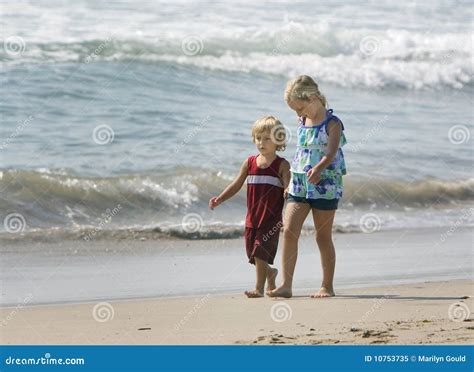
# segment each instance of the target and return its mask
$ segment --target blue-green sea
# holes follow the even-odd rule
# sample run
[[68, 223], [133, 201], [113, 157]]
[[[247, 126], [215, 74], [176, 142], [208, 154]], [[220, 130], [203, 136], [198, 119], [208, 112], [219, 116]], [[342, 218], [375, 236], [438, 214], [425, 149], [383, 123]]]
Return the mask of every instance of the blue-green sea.
[[[288, 127], [289, 139], [287, 149], [279, 155], [290, 160], [294, 153], [297, 118], [282, 99], [286, 81], [300, 74], [312, 75], [329, 101], [329, 105], [344, 123], [348, 143], [344, 150], [348, 171], [344, 179], [345, 190], [335, 222], [336, 231], [359, 231], [369, 216], [380, 230], [473, 224], [474, 179], [472, 170], [473, 150], [473, 89], [472, 2], [463, 1], [398, 2], [342, 1], [215, 2], [209, 1], [79, 1], [5, 1], [0, 5], [3, 48], [0, 48], [1, 112], [0, 137], [0, 216], [4, 223], [0, 227], [0, 235], [21, 239], [32, 235], [69, 236], [100, 229], [102, 233], [118, 234], [122, 231], [147, 230], [186, 238], [238, 237], [245, 219], [245, 187], [236, 197], [214, 211], [208, 210], [208, 198], [217, 195], [235, 176], [243, 159], [257, 152], [251, 138], [251, 124], [262, 115], [275, 115]], [[190, 235], [182, 230], [183, 217], [194, 216], [201, 228]], [[7, 216], [20, 216], [22, 233], [12, 235]]]

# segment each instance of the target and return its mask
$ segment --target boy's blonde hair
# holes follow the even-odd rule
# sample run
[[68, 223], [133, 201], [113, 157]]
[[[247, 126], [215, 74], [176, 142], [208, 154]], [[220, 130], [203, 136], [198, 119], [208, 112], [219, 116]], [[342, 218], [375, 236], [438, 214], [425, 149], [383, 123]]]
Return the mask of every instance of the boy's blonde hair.
[[296, 99], [305, 101], [309, 100], [311, 96], [316, 96], [321, 102], [323, 106], [327, 107], [327, 100], [324, 95], [320, 91], [318, 85], [310, 76], [305, 75], [301, 75], [296, 78], [288, 82], [285, 90], [284, 97], [285, 101], [288, 102]]
[[265, 116], [255, 121], [252, 127], [252, 138], [254, 143], [257, 135], [260, 134], [269, 132], [273, 143], [277, 144], [277, 151], [284, 151], [286, 148], [286, 130], [283, 124], [276, 118], [272, 116]]

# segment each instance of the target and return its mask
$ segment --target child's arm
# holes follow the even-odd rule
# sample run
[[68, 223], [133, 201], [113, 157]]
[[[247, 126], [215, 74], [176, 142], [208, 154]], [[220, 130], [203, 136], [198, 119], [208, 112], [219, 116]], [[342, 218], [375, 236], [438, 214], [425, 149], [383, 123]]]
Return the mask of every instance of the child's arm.
[[340, 139], [342, 131], [342, 125], [338, 122], [332, 119], [328, 125], [328, 142], [326, 154], [320, 161], [320, 162], [307, 172], [308, 182], [316, 184], [320, 181], [320, 175], [323, 170], [332, 163], [337, 153], [339, 147]]
[[248, 160], [246, 159], [241, 165], [239, 173], [232, 183], [226, 187], [224, 191], [217, 197], [210, 198], [209, 205], [210, 209], [213, 209], [227, 200], [234, 196], [242, 187], [246, 179], [248, 172]]
[[287, 160], [283, 160], [280, 164], [279, 171], [279, 176], [283, 186], [284, 190], [284, 197], [286, 200], [288, 193], [288, 188], [290, 180], [291, 175], [290, 172], [290, 165], [288, 161]]

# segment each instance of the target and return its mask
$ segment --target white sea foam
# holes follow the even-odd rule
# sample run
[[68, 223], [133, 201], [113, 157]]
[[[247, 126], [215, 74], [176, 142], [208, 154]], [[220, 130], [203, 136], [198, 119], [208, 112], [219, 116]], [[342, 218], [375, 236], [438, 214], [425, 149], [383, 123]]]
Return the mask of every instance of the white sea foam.
[[[394, 86], [409, 89], [453, 87], [458, 88], [472, 84], [473, 68], [473, 52], [470, 27], [465, 14], [459, 12], [463, 5], [447, 7], [441, 2], [425, 7], [417, 3], [407, 8], [402, 4], [365, 4], [363, 11], [358, 2], [336, 5], [281, 2], [269, 12], [266, 4], [257, 5], [246, 1], [241, 4], [221, 6], [205, 1], [199, 4], [184, 1], [180, 5], [139, 3], [133, 5], [125, 3], [115, 7], [96, 8], [80, 3], [55, 7], [34, 3], [19, 7], [12, 4], [5, 6], [4, 35], [20, 35], [26, 46], [21, 55], [11, 55], [3, 48], [0, 52], [0, 61], [4, 64], [45, 63], [92, 63], [100, 61], [123, 61], [127, 60], [183, 64], [207, 69], [283, 75], [289, 77], [305, 72], [323, 81], [346, 87], [366, 87], [375, 88]], [[182, 43], [191, 38], [199, 47], [190, 54]], [[26, 17], [33, 21], [19, 30], [19, 20]], [[123, 15], [133, 10], [133, 18], [123, 22]], [[357, 20], [343, 18], [355, 12], [359, 15]], [[33, 27], [39, 15], [42, 20], [41, 27]], [[191, 22], [183, 22], [184, 13], [193, 18]], [[201, 17], [192, 17], [195, 12]]]

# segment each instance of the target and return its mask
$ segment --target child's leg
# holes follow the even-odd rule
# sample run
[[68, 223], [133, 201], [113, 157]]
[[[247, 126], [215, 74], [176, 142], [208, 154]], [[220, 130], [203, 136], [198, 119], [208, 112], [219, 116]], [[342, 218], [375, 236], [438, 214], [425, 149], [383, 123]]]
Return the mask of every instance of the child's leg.
[[274, 290], [266, 293], [272, 297], [286, 297], [288, 298], [292, 296], [292, 286], [293, 276], [297, 259], [298, 241], [303, 224], [311, 208], [309, 204], [305, 203], [299, 203], [291, 202], [286, 205], [284, 220], [284, 237], [282, 261], [283, 277], [283, 282], [281, 286]]
[[245, 294], [250, 298], [256, 298], [264, 296], [264, 289], [267, 276], [271, 269], [267, 262], [266, 262], [256, 257], [255, 256], [256, 278], [256, 286], [254, 291], [246, 291]]
[[276, 287], [276, 276], [277, 278], [278, 270], [275, 268], [271, 268], [273, 267], [269, 266], [268, 265], [266, 281], [267, 279], [267, 285], [266, 289], [267, 291], [271, 291], [275, 289]]
[[316, 231], [316, 240], [319, 248], [323, 273], [323, 278], [320, 290], [311, 297], [315, 298], [330, 297], [335, 295], [333, 285], [333, 280], [335, 268], [336, 256], [334, 246], [332, 239], [332, 232], [333, 222], [336, 210], [324, 210], [312, 209], [314, 223]]

